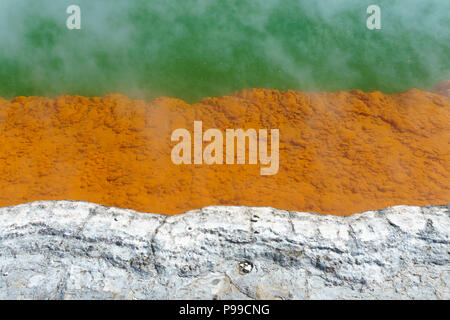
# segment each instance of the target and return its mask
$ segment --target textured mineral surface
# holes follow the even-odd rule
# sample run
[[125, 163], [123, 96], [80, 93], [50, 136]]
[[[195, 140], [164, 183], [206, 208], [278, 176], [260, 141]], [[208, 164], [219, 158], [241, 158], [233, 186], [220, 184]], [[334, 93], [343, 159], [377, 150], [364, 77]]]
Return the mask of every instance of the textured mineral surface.
[[[134, 100], [122, 95], [110, 95], [100, 98], [62, 95], [54, 99], [42, 97], [17, 97], [11, 100], [0, 99], [0, 208], [34, 201], [73, 199], [146, 212], [177, 214], [211, 205], [238, 205], [281, 208], [294, 211], [345, 215], [402, 204], [421, 206], [430, 204], [441, 205], [450, 202], [450, 103], [447, 95], [450, 83], [442, 82], [431, 92], [414, 89], [395, 94], [376, 92], [349, 91], [308, 93], [289, 90], [247, 89], [228, 96], [206, 98], [195, 104], [189, 104], [181, 100], [163, 97], [150, 101]], [[173, 131], [182, 127], [192, 133], [194, 121], [203, 121], [203, 131], [217, 129], [224, 133], [226, 129], [279, 129], [279, 171], [276, 175], [261, 177], [261, 164], [219, 165], [175, 165], [170, 156], [177, 142], [170, 141]], [[210, 144], [204, 141], [204, 148]]]
[[415, 299], [450, 299], [450, 213], [449, 206], [428, 206], [424, 207], [400, 206], [343, 217], [294, 212], [258, 207], [209, 207], [174, 216], [147, 214], [83, 202], [61, 201], [42, 201], [0, 209], [0, 299], [21, 299], [274, 299], [379, 299], [386, 298]]

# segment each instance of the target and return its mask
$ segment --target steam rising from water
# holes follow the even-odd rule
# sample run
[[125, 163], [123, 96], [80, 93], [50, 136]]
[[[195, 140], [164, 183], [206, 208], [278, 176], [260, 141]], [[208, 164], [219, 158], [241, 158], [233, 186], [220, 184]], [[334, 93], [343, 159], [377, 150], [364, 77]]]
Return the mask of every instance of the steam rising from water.
[[[221, 95], [245, 88], [256, 87], [303, 90], [338, 90], [357, 89], [393, 92], [415, 87], [425, 89], [442, 80], [450, 78], [450, 29], [448, 16], [450, 0], [338, 0], [313, 1], [305, 0], [149, 0], [110, 1], [106, 0], [0, 0], [0, 95], [6, 97], [21, 95], [53, 95], [62, 94], [102, 95], [114, 91], [137, 97], [150, 98], [162, 95], [174, 96], [191, 101], [207, 96]], [[382, 10], [382, 30], [370, 31], [366, 28], [366, 8], [371, 4], [378, 4]], [[80, 5], [82, 12], [82, 30], [68, 30], [64, 24], [67, 18], [66, 9], [71, 4]]]

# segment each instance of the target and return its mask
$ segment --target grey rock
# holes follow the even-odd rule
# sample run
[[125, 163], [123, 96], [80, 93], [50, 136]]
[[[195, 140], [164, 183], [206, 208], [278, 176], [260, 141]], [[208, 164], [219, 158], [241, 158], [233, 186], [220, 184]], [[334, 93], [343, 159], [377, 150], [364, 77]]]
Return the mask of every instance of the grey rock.
[[174, 216], [141, 213], [83, 202], [63, 201], [42, 201], [0, 209], [0, 299], [288, 299], [450, 299], [450, 269], [450, 212], [448, 206], [430, 206], [422, 207], [400, 206], [343, 217], [284, 211], [269, 208], [233, 207], [212, 206]]

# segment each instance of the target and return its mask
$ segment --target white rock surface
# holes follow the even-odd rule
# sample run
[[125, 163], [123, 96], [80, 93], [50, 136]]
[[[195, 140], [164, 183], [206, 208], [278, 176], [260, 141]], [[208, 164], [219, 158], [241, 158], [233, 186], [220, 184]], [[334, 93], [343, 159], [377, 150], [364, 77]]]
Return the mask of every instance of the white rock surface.
[[209, 207], [175, 216], [148, 214], [82, 202], [62, 201], [43, 201], [0, 209], [0, 299], [285, 299], [450, 299], [450, 215], [449, 206], [410, 207], [400, 206], [343, 217], [291, 212], [269, 208], [231, 207]]

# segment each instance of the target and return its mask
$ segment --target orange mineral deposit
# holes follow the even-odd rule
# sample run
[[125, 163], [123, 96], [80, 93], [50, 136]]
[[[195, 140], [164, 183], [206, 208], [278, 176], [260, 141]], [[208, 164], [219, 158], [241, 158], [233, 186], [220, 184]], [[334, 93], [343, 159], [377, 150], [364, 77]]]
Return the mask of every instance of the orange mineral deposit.
[[[392, 95], [375, 92], [364, 93], [360, 91], [328, 93], [307, 93], [258, 89], [245, 90], [230, 96], [204, 99], [193, 105], [171, 98], [159, 98], [150, 102], [130, 99], [121, 95], [110, 95], [100, 98], [61, 95], [55, 99], [40, 97], [18, 97], [12, 100], [0, 99], [0, 207], [38, 200], [81, 200], [149, 212], [176, 214], [210, 205], [270, 206], [282, 209], [342, 215], [403, 204], [412, 205], [441, 204], [450, 203], [450, 102], [445, 87], [434, 93], [415, 89]], [[204, 130], [214, 127], [223, 131], [229, 128], [279, 129], [279, 169], [276, 175], [261, 176], [259, 165], [176, 165], [171, 160], [171, 151], [175, 144], [171, 139], [172, 132], [180, 127], [192, 130], [193, 121], [202, 121]]]

